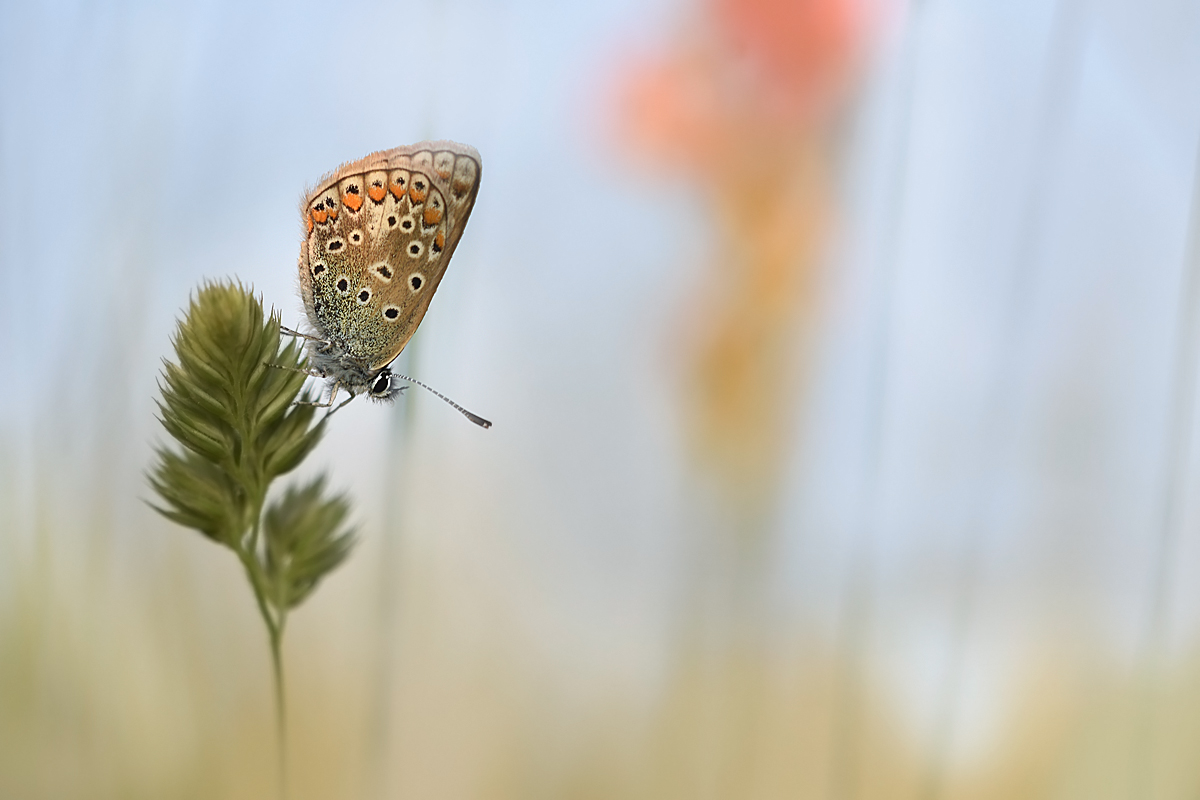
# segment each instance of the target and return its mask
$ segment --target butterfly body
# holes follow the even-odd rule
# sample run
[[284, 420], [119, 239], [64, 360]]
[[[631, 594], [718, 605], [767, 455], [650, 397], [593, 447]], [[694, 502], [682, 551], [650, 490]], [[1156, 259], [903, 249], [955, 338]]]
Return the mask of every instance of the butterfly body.
[[375, 153], [326, 175], [305, 197], [301, 209], [306, 234], [299, 260], [300, 288], [311, 332], [306, 336], [312, 372], [331, 381], [333, 393], [344, 387], [352, 396], [365, 393], [376, 399], [389, 400], [401, 391], [388, 367], [408, 343], [424, 316], [460, 238], [475, 201], [481, 174], [481, 160], [475, 148], [448, 141], [431, 141]]

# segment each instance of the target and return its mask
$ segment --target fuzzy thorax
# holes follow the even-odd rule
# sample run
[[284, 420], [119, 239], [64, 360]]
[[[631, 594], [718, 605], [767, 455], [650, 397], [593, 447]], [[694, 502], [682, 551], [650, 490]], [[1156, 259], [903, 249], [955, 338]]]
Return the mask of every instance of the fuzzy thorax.
[[344, 348], [332, 342], [309, 340], [308, 345], [310, 366], [315, 374], [328, 380], [332, 386], [344, 388], [353, 396], [365, 393], [374, 400], [392, 402], [400, 395], [404, 388], [398, 385], [388, 367], [372, 370], [361, 360], [353, 356]]

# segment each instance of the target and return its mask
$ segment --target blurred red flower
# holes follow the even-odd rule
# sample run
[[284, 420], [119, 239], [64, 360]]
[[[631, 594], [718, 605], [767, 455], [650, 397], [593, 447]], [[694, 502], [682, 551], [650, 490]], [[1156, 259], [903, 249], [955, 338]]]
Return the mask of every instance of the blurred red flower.
[[846, 0], [713, 0], [712, 15], [724, 37], [735, 52], [750, 59], [762, 81], [763, 101], [776, 107], [770, 109], [785, 117], [812, 116], [841, 95], [857, 53], [861, 21], [857, 6]]
[[703, 15], [671, 51], [631, 61], [622, 80], [624, 106], [622, 120], [636, 149], [703, 175], [717, 161], [737, 160], [743, 166], [776, 158], [779, 147], [789, 148], [798, 136], [828, 123], [844, 96], [858, 58], [863, 29], [862, 14], [853, 0], [716, 0], [703, 8]]
[[813, 318], [815, 268], [820, 259], [829, 204], [827, 181], [832, 154], [828, 136], [840, 105], [847, 99], [864, 37], [864, 18], [855, 0], [708, 0], [667, 52], [628, 61], [621, 80], [623, 109], [620, 118], [634, 151], [687, 176], [707, 198], [718, 239], [707, 296], [688, 310], [685, 328], [693, 332], [686, 357], [686, 426], [695, 456], [716, 474], [720, 486], [752, 517], [757, 517], [772, 499], [794, 411], [796, 346], [801, 322]]

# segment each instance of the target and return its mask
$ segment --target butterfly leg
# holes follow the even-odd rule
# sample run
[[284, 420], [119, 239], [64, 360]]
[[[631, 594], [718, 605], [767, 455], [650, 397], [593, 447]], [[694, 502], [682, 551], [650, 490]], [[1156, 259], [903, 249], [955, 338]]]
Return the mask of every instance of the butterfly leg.
[[[318, 370], [309, 368], [300, 368], [277, 364], [270, 363], [266, 363], [265, 366], [298, 373], [317, 378], [326, 378], [325, 374]], [[293, 405], [313, 405], [319, 407], [327, 407], [331, 404], [309, 401], [294, 401]]]
[[[327, 378], [326, 374], [320, 370], [309, 368], [308, 369], [270, 363], [266, 363], [265, 366], [303, 374], [311, 377], [320, 378]], [[316, 407], [325, 408], [331, 407], [334, 396], [340, 383], [335, 383], [328, 402], [310, 401], [294, 401], [293, 405], [311, 405]]]
[[319, 407], [332, 408], [326, 415], [326, 419], [332, 415], [350, 402], [357, 396], [354, 392], [349, 392], [350, 396], [336, 407], [333, 407], [333, 402], [337, 394], [339, 388], [342, 385], [340, 381], [335, 381], [329, 397], [327, 403], [314, 403], [312, 404]]
[[328, 345], [328, 341], [322, 338], [303, 333], [293, 330], [281, 325], [280, 330], [281, 334], [297, 338], [301, 338], [306, 340], [318, 342]]
[[[294, 401], [293, 405], [307, 405], [319, 408], [328, 408], [332, 406], [333, 400], [336, 397], [338, 389], [341, 384], [340, 381], [335, 381], [328, 400], [324, 402], [301, 400]], [[314, 377], [325, 377], [324, 375], [314, 370], [309, 371], [301, 370], [295, 370], [305, 372]]]
[[[351, 393], [350, 396], [336, 407], [331, 410], [327, 413], [326, 418], [327, 418], [340, 409], [349, 403], [354, 400], [357, 395]], [[332, 396], [331, 394], [330, 403], [332, 406]]]
[[322, 372], [309, 368], [301, 368], [278, 364], [264, 362], [265, 366], [303, 374], [313, 377], [321, 378], [326, 377]]

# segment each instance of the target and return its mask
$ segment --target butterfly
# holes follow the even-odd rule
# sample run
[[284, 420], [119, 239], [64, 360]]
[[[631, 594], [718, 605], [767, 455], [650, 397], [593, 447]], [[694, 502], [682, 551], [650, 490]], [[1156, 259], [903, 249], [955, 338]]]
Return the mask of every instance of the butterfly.
[[473, 209], [480, 183], [481, 159], [475, 148], [449, 141], [429, 141], [377, 152], [326, 175], [305, 197], [300, 208], [306, 232], [299, 259], [300, 289], [311, 334], [283, 328], [283, 333], [307, 339], [310, 375], [327, 379], [331, 388], [328, 402], [316, 404], [330, 408], [340, 388], [351, 394], [338, 408], [363, 393], [376, 400], [391, 401], [405, 388], [400, 379], [426, 388], [484, 428], [492, 425], [420, 382], [395, 373], [388, 367], [409, 342], [428, 309]]

